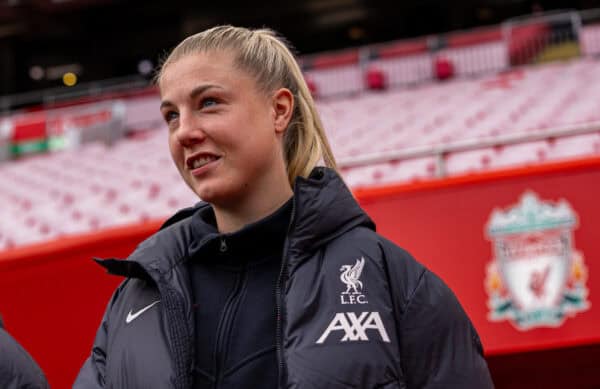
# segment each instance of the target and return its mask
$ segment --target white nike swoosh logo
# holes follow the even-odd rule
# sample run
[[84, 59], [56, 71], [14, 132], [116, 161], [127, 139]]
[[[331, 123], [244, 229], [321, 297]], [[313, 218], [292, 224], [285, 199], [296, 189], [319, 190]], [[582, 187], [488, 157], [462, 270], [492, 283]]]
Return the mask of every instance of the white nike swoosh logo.
[[160, 300], [158, 300], [145, 307], [135, 313], [132, 313], [132, 310], [130, 310], [127, 316], [126, 321], [127, 324], [134, 320], [143, 313], [149, 309], [153, 306], [160, 302]]

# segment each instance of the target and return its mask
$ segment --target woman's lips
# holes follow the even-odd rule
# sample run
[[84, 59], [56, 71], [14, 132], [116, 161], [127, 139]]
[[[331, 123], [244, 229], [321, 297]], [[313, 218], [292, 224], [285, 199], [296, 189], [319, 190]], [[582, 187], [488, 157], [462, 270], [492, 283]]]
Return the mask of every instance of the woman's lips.
[[206, 163], [199, 167], [190, 169], [192, 175], [197, 177], [203, 175], [217, 166], [221, 159], [222, 158], [218, 157], [217, 158], [211, 161]]

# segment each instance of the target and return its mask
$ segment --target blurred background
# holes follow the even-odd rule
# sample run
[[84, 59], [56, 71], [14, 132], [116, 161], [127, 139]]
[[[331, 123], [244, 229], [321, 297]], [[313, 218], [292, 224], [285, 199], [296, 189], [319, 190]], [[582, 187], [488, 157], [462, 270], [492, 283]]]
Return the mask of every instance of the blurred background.
[[182, 38], [218, 24], [274, 28], [292, 42], [322, 117], [345, 180], [383, 234], [404, 247], [445, 280], [456, 293], [479, 332], [497, 388], [600, 388], [600, 314], [596, 302], [600, 248], [600, 87], [600, 1], [452, 0], [336, 0], [225, 2], [82, 0], [5, 0], [0, 3], [0, 312], [9, 331], [34, 355], [55, 388], [69, 387], [88, 353], [106, 302], [120, 280], [103, 273], [90, 257], [124, 257], [171, 214], [198, 201], [181, 180], [168, 155], [165, 126], [159, 112], [159, 96], [150, 79], [160, 61]]
[[[600, 6], [600, 2], [595, 0], [549, 1], [511, 0], [462, 0], [447, 2], [432, 0], [398, 2], [386, 0], [320, 0], [289, 2], [263, 0], [251, 5], [241, 1], [211, 2], [207, 4], [180, 0], [174, 0], [167, 5], [159, 1], [78, 0], [4, 0], [0, 6], [0, 95], [11, 95], [38, 90], [63, 86], [62, 75], [71, 72], [77, 76], [76, 84], [104, 81], [116, 78], [137, 80], [147, 74], [159, 57], [173, 47], [184, 37], [212, 26], [225, 23], [255, 27], [268, 26], [279, 31], [293, 43], [301, 55], [414, 37], [445, 33], [449, 31], [496, 25], [514, 17], [558, 10], [582, 10]], [[583, 22], [589, 21], [584, 14]], [[31, 103], [35, 102], [32, 94]]]

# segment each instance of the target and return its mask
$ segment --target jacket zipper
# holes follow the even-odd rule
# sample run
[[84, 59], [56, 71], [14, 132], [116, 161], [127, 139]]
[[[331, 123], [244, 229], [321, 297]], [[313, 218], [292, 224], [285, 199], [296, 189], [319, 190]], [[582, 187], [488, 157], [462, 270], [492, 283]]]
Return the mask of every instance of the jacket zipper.
[[294, 195], [292, 199], [292, 209], [283, 251], [281, 268], [276, 287], [276, 348], [279, 365], [278, 366], [278, 388], [281, 389], [285, 387], [285, 366], [282, 343], [283, 337], [282, 319], [283, 309], [283, 302], [282, 289], [283, 283], [287, 278], [287, 256], [289, 247], [289, 238], [295, 218], [295, 208], [296, 204]]
[[[237, 308], [240, 296], [240, 292], [246, 280], [247, 270], [245, 266], [239, 275], [238, 275], [232, 291], [225, 305], [223, 314], [217, 328], [217, 338], [214, 351], [215, 363], [215, 382], [213, 387], [217, 389], [221, 383], [223, 377], [223, 373], [222, 369], [226, 360], [226, 340], [228, 340], [231, 327], [232, 319]], [[225, 241], [222, 239], [222, 248]]]

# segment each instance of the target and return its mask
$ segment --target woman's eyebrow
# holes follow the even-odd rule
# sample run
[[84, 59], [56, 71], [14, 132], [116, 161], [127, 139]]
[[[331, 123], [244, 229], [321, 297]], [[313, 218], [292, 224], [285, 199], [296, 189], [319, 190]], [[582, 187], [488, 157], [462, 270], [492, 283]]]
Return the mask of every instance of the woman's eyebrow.
[[167, 100], [163, 101], [162, 101], [160, 105], [160, 106], [161, 111], [164, 107], [169, 106], [174, 106], [174, 104]]
[[224, 89], [224, 88], [218, 85], [212, 84], [208, 84], [206, 85], [202, 85], [195, 88], [191, 91], [189, 97], [192, 99], [210, 89], [216, 88], [219, 89]]
[[[190, 99], [193, 99], [210, 89], [216, 88], [217, 89], [224, 89], [224, 88], [218, 85], [212, 84], [208, 84], [206, 85], [202, 85], [195, 88], [191, 91], [189, 95]], [[162, 109], [163, 107], [168, 106], [173, 106], [175, 105], [171, 102], [167, 100], [161, 102], [160, 108]]]

